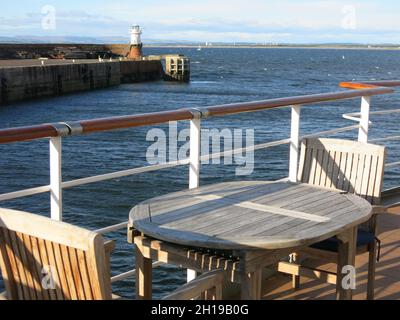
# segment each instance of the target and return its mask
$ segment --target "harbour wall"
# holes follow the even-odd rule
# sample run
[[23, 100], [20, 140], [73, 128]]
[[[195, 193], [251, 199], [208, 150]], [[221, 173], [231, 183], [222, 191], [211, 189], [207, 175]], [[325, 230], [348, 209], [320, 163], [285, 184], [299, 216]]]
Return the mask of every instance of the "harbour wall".
[[[164, 72], [162, 64], [160, 60], [145, 61], [135, 61], [123, 60], [98, 62], [93, 60], [84, 62], [76, 61], [45, 61], [43, 65], [30, 65], [27, 60], [21, 60], [20, 66], [17, 62], [4, 67], [0, 66], [0, 105], [3, 105], [19, 101], [52, 96], [56, 96], [76, 92], [103, 88], [120, 85], [122, 83], [129, 83], [147, 81], [162, 80], [164, 76]], [[35, 61], [31, 63], [39, 64], [41, 61]]]

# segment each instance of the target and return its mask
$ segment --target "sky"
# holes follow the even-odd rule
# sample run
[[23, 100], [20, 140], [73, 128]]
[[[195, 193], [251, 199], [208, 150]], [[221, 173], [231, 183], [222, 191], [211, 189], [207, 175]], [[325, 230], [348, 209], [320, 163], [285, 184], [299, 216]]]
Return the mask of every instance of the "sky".
[[199, 1], [189, 0], [107, 0], [45, 0], [24, 0], [12, 1], [1, 0], [0, 11], [0, 37], [28, 36], [47, 37], [128, 37], [130, 25], [139, 24], [143, 29], [143, 39], [147, 40], [217, 42], [296, 43], [400, 43], [400, 1], [396, 0], [334, 0], [330, 1], [292, 0], [269, 1], [265, 0], [203, 0]]

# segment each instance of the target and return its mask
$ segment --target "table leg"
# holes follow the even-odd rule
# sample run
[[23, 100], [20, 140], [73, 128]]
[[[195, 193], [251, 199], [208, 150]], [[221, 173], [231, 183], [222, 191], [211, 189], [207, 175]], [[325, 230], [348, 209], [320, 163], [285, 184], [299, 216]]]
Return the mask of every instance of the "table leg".
[[262, 269], [257, 269], [256, 271], [252, 272], [244, 272], [241, 277], [241, 299], [244, 300], [261, 300], [261, 293], [262, 273]]
[[282, 259], [292, 253], [294, 249], [288, 248], [284, 249], [272, 250], [233, 251], [233, 256], [239, 257], [240, 265], [240, 271], [241, 295], [242, 300], [261, 300], [262, 292], [262, 271], [265, 267], [274, 265]]
[[142, 252], [140, 247], [136, 245], [136, 300], [152, 300], [152, 260], [145, 257]]
[[347, 287], [350, 283], [346, 280], [354, 281], [357, 279], [344, 279], [345, 276], [352, 276], [352, 274], [346, 275], [342, 273], [343, 267], [348, 266], [352, 266], [355, 270], [355, 261], [357, 246], [357, 232], [358, 228], [356, 227], [350, 229], [343, 233], [337, 236], [338, 240], [338, 260], [337, 277], [337, 281], [336, 296], [338, 300], [352, 300], [353, 293], [353, 289]]

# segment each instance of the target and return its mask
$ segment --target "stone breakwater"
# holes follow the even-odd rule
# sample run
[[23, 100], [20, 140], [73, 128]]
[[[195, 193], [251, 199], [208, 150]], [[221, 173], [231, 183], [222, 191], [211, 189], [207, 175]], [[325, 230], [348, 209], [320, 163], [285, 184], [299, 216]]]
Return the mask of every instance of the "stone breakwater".
[[108, 61], [84, 60], [41, 60], [16, 60], [14, 61], [6, 60], [0, 62], [0, 105], [8, 104], [14, 102], [25, 100], [66, 94], [81, 91], [98, 89], [112, 86], [116, 86], [122, 83], [162, 80], [164, 77], [164, 72], [162, 64], [160, 60], [145, 61], [116, 60]]

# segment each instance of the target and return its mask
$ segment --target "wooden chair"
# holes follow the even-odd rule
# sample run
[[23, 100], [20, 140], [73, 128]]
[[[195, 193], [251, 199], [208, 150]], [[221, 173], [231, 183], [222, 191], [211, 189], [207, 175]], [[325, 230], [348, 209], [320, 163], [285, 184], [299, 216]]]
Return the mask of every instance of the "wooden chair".
[[57, 222], [47, 218], [28, 213], [6, 209], [0, 209], [0, 266], [6, 290], [6, 298], [10, 300], [108, 300], [112, 299], [109, 265], [109, 255], [113, 248], [113, 242], [105, 243], [101, 235], [66, 223]]
[[[110, 255], [114, 248], [114, 241], [104, 242], [103, 237], [99, 234], [65, 223], [55, 221], [45, 217], [18, 211], [0, 208], [0, 266], [6, 289], [6, 293], [0, 294], [0, 300], [118, 300], [122, 298], [111, 294]], [[187, 300], [201, 297], [208, 300], [221, 300], [223, 274], [219, 271], [214, 272], [205, 273], [194, 281], [180, 288], [166, 297], [167, 300]]]
[[[333, 139], [305, 139], [302, 143], [298, 178], [300, 182], [322, 187], [341, 190], [358, 195], [364, 198], [374, 206], [374, 216], [366, 223], [359, 227], [357, 242], [357, 254], [369, 253], [368, 279], [367, 298], [373, 300], [374, 294], [375, 265], [377, 258], [377, 214], [385, 212], [384, 208], [379, 207], [383, 182], [386, 152], [385, 147], [365, 143]], [[314, 257], [329, 262], [336, 262], [338, 266], [336, 274], [327, 273], [308, 267], [304, 264], [290, 264], [283, 262], [279, 264], [278, 270], [282, 272], [292, 274], [293, 278], [293, 287], [298, 288], [300, 284], [300, 275], [322, 279], [337, 286], [337, 293], [339, 289], [339, 281], [337, 276], [342, 269], [338, 252], [339, 243], [335, 237], [325, 241], [318, 243], [295, 254], [297, 262], [301, 256]]]

